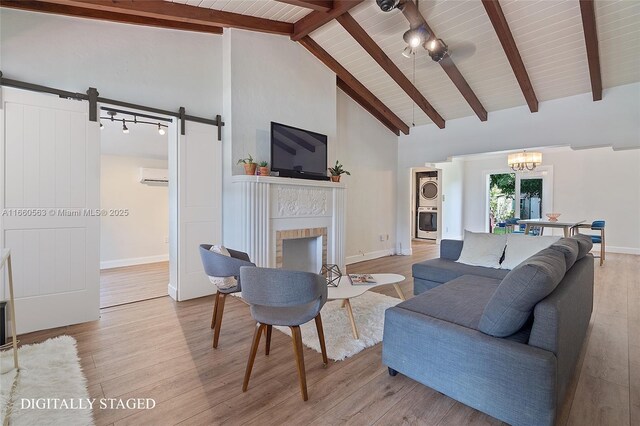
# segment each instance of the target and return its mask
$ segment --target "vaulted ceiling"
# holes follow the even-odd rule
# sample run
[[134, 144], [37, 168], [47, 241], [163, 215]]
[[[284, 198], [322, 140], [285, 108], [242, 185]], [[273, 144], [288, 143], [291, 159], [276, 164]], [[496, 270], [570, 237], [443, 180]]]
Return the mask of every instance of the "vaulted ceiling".
[[[601, 89], [640, 81], [640, 0], [421, 0], [416, 10], [412, 4], [402, 10], [381, 11], [374, 0], [171, 0], [175, 5], [155, 1], [121, 2], [106, 0], [51, 0], [27, 2], [0, 0], [2, 6], [82, 16], [81, 8], [90, 12], [84, 15], [94, 18], [127, 21], [156, 20], [149, 25], [163, 26], [163, 22], [171, 22], [171, 27], [197, 31], [220, 32], [220, 27], [235, 27], [288, 35], [298, 41], [338, 74], [338, 85], [395, 133], [408, 132], [411, 126], [435, 122], [442, 128], [446, 120], [475, 115], [481, 120], [491, 119], [491, 111], [525, 105], [535, 114], [538, 102], [589, 92], [598, 101]], [[406, 45], [402, 35], [409, 29], [409, 21], [417, 16], [423, 17], [431, 31], [448, 44], [451, 57], [437, 64], [423, 48], [412, 58], [406, 58], [401, 54]]]

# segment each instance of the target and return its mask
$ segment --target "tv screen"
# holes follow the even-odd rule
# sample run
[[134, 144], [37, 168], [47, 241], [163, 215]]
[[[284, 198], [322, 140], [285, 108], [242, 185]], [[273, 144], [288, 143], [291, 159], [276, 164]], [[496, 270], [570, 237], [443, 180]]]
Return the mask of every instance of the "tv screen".
[[271, 166], [272, 170], [281, 172], [281, 175], [304, 177], [303, 175], [326, 176], [327, 170], [327, 136], [317, 133], [285, 125], [279, 123], [271, 122]]

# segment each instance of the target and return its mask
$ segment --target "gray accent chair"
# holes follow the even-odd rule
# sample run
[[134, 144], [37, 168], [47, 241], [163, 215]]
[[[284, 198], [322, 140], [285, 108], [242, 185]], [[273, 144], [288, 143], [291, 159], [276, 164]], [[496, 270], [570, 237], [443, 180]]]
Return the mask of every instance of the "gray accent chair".
[[241, 291], [240, 277], [240, 268], [243, 266], [256, 266], [250, 260], [248, 255], [244, 252], [228, 249], [231, 257], [210, 251], [212, 244], [201, 244], [199, 247], [201, 258], [205, 273], [209, 276], [218, 277], [234, 277], [238, 280], [235, 287], [223, 290], [219, 289], [215, 295], [215, 300], [211, 324], [211, 327], [214, 331], [213, 344], [213, 348], [217, 348], [219, 339], [226, 297], [229, 294]]
[[320, 312], [327, 299], [327, 283], [325, 278], [318, 274], [305, 272], [266, 268], [250, 267], [240, 267], [240, 275], [243, 285], [242, 295], [244, 300], [250, 304], [250, 313], [257, 323], [243, 383], [242, 392], [246, 391], [262, 333], [266, 331], [266, 342], [265, 355], [269, 355], [272, 326], [288, 326], [291, 330], [293, 346], [299, 374], [302, 397], [304, 401], [308, 400], [302, 338], [299, 326], [314, 319], [318, 333], [324, 366], [328, 364], [322, 324]]
[[414, 266], [414, 289], [418, 296], [385, 311], [382, 359], [392, 376], [399, 372], [454, 399], [512, 425], [553, 425], [558, 407], [562, 405], [585, 339], [593, 307], [594, 261], [589, 251], [593, 243], [582, 235], [563, 239], [530, 257], [501, 278], [498, 270], [465, 265], [455, 262], [462, 248], [462, 242], [442, 240], [441, 257]]

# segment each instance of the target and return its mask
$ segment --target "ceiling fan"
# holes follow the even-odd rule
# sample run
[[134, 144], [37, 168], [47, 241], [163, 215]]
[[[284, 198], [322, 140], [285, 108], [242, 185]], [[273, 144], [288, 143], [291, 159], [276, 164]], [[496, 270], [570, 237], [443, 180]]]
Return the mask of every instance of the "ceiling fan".
[[[424, 48], [434, 62], [439, 62], [447, 56], [452, 54], [451, 49], [443, 40], [432, 35], [424, 25], [420, 25], [415, 27], [411, 27], [403, 34], [403, 38], [407, 45], [403, 50], [402, 55], [407, 58], [412, 58], [418, 51], [420, 47]], [[459, 59], [473, 55], [476, 49], [474, 44], [466, 42], [464, 43], [455, 43], [455, 56]], [[389, 12], [397, 8], [402, 10], [406, 1], [397, 0], [376, 0], [378, 7], [385, 12]], [[416, 9], [418, 9], [418, 4], [419, 0], [416, 0]]]

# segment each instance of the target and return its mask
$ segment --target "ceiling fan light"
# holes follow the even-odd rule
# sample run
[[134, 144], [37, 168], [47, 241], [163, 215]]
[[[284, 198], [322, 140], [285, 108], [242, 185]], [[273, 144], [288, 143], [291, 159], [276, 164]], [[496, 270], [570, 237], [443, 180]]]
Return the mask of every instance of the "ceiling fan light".
[[411, 58], [415, 53], [414, 48], [413, 50], [410, 46], [406, 46], [403, 51], [402, 54], [405, 58]]

